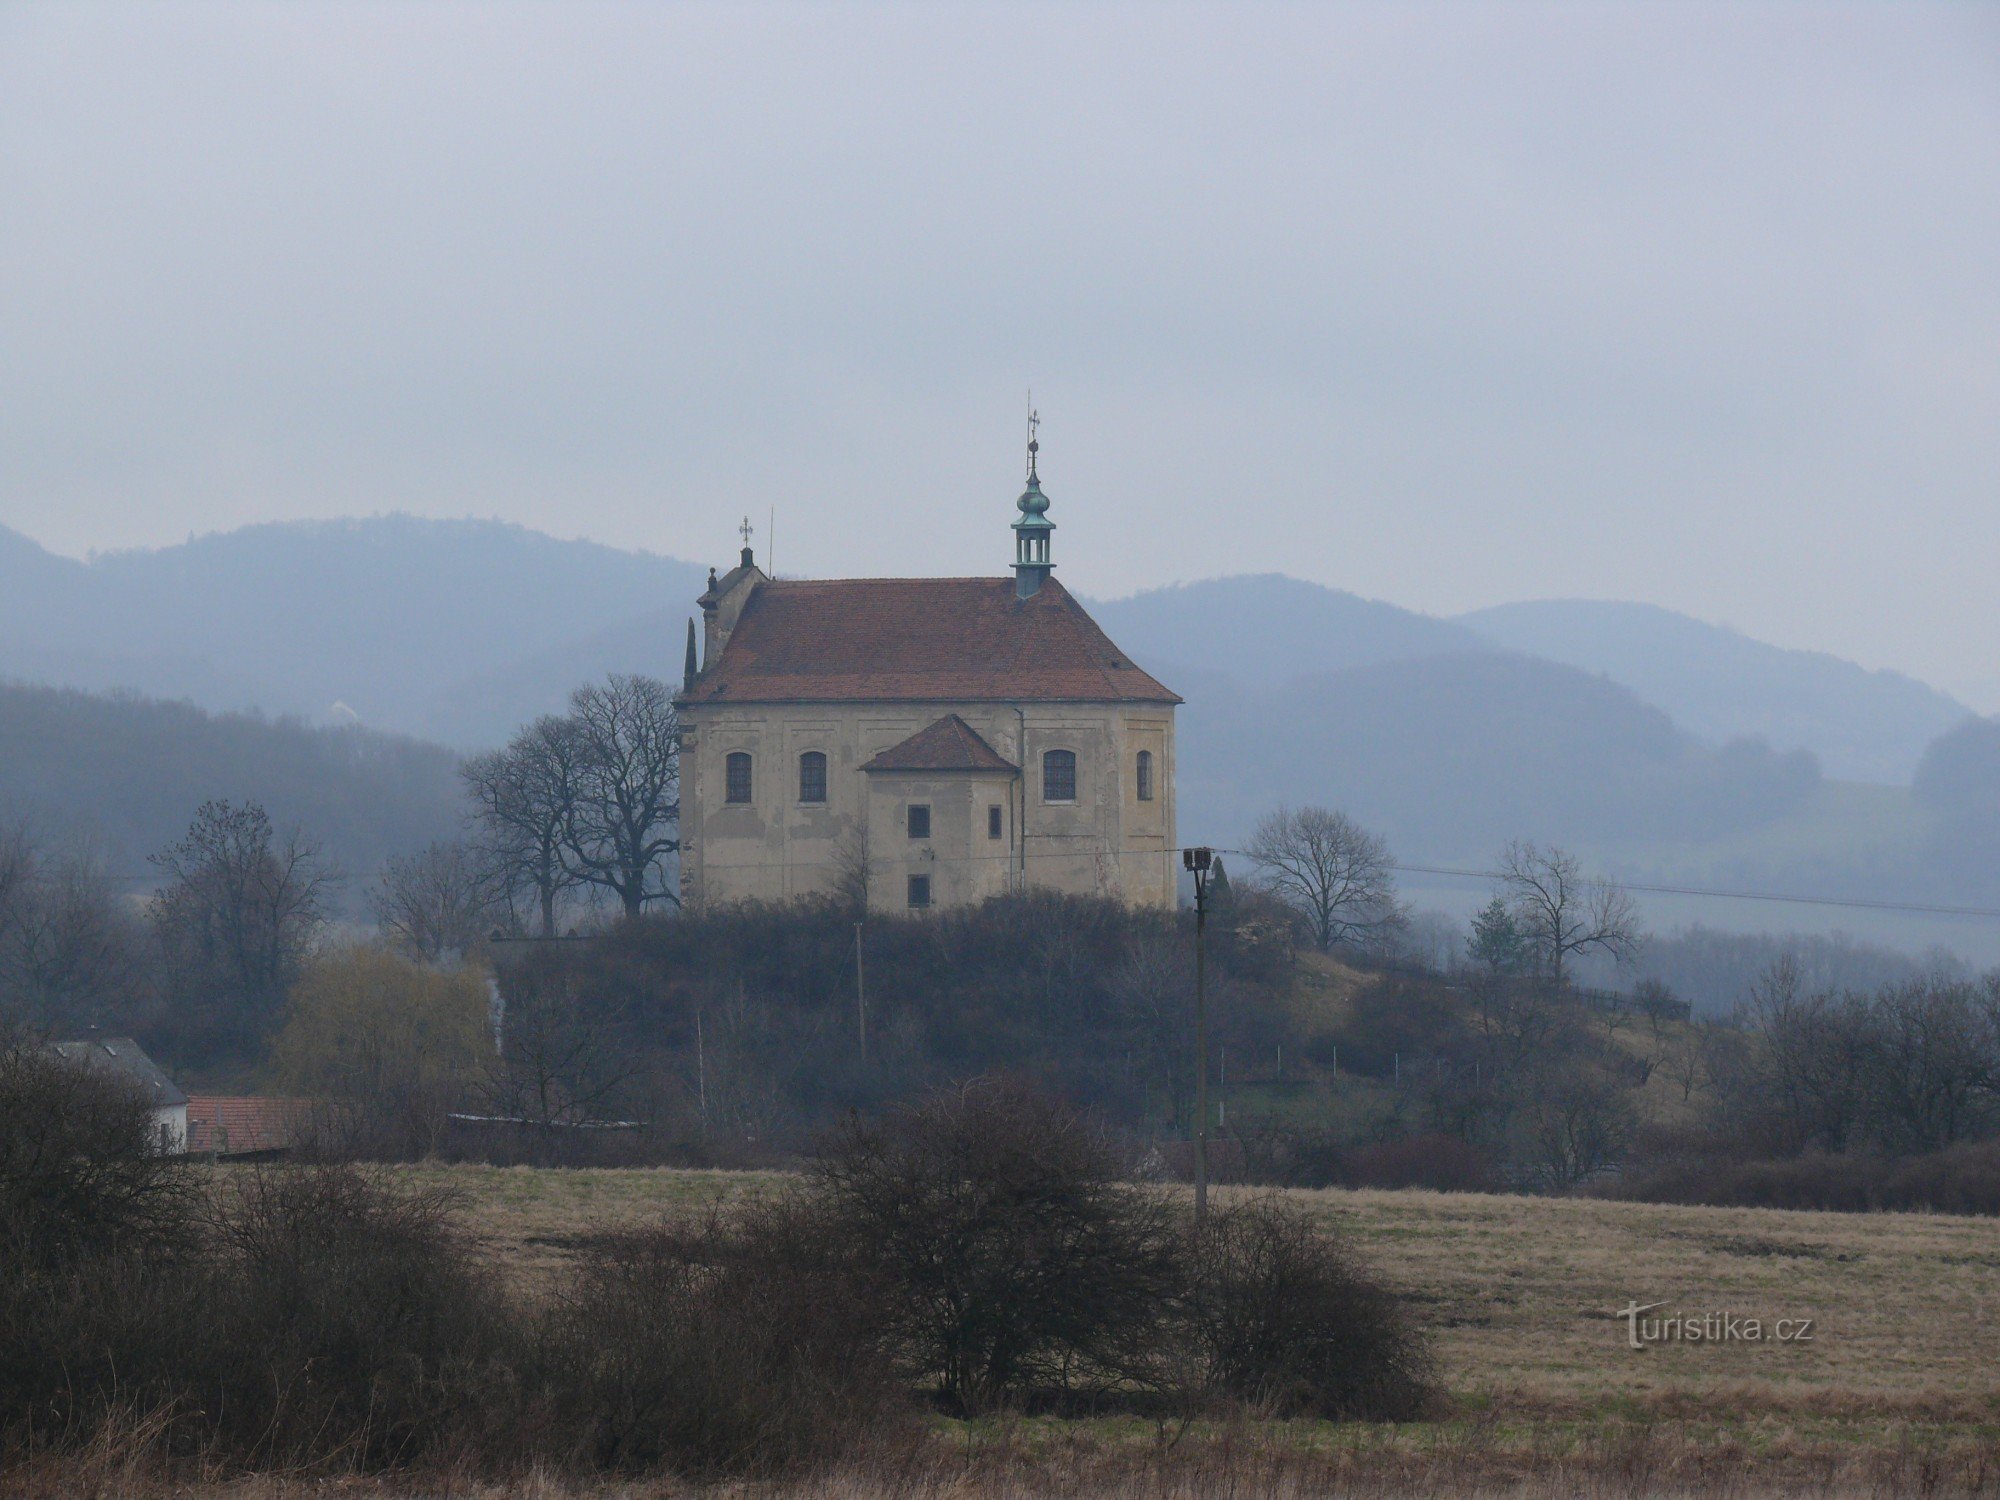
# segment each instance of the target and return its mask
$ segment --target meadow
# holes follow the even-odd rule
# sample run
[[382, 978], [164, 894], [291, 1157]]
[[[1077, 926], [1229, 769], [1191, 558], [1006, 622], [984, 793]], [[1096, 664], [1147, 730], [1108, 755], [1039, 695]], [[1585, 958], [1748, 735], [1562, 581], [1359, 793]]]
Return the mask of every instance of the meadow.
[[[2000, 1232], [1990, 1219], [1910, 1214], [1852, 1215], [1662, 1206], [1593, 1199], [1339, 1190], [1287, 1194], [1351, 1239], [1366, 1260], [1417, 1307], [1430, 1332], [1446, 1399], [1434, 1420], [1401, 1424], [1073, 1415], [933, 1418], [833, 1472], [786, 1483], [737, 1481], [710, 1494], [863, 1497], [1322, 1495], [2000, 1495]], [[528, 1297], [560, 1296], [577, 1252], [604, 1232], [782, 1190], [782, 1174], [659, 1170], [568, 1170], [429, 1165], [388, 1169], [416, 1186], [449, 1188], [476, 1253]], [[693, 1493], [674, 1480], [584, 1482], [534, 1471], [503, 1485], [475, 1474], [338, 1478], [277, 1475], [195, 1482], [148, 1468], [137, 1432], [51, 1467], [0, 1476], [0, 1495], [216, 1493], [254, 1500], [293, 1495], [646, 1496]], [[1759, 1318], [1765, 1339], [1652, 1342], [1635, 1351], [1620, 1308], [1662, 1302], [1649, 1316]], [[1779, 1341], [1768, 1334], [1776, 1319], [1811, 1320], [1809, 1335]]]

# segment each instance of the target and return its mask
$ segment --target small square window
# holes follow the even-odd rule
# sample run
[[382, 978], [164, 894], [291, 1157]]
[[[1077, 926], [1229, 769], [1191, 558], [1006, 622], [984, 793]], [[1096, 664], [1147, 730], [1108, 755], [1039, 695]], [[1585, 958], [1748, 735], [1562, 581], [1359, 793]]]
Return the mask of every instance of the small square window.
[[988, 811], [987, 827], [989, 839], [998, 840], [1003, 836], [1003, 808], [998, 805], [990, 805]]
[[927, 908], [931, 905], [931, 881], [928, 875], [910, 875], [907, 881], [907, 905], [912, 909]]
[[931, 835], [931, 809], [929, 805], [912, 805], [907, 809], [908, 835], [912, 840], [928, 839]]

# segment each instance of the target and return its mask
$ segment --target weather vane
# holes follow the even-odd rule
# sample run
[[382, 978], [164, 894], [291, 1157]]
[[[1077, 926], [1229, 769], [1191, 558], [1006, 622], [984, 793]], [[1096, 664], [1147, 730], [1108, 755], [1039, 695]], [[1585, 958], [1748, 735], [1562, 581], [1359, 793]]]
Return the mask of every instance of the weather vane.
[[1036, 435], [1039, 423], [1038, 415], [1033, 406], [1031, 389], [1029, 394], [1030, 408], [1028, 423], [1028, 441], [1027, 445], [1028, 465], [1028, 479], [1032, 482], [1037, 480], [1037, 457], [1039, 445]]

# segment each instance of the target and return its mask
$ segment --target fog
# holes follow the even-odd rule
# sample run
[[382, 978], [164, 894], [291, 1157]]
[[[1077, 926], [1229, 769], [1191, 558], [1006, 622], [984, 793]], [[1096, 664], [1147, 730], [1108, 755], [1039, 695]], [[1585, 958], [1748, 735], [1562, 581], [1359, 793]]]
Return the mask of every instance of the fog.
[[1097, 598], [1177, 579], [1274, 568], [1440, 614], [1545, 595], [1647, 599], [1790, 644], [1911, 670], [1988, 711], [2000, 707], [1987, 595], [2000, 555], [1991, 509], [2000, 476], [2000, 12], [1978, 6], [566, 6], [8, 6], [0, 21], [0, 521], [64, 552], [161, 543], [257, 520], [382, 512], [486, 516], [707, 561], [724, 555], [747, 511], [786, 571], [813, 574], [998, 571], [1029, 386], [1039, 406], [1062, 576]]

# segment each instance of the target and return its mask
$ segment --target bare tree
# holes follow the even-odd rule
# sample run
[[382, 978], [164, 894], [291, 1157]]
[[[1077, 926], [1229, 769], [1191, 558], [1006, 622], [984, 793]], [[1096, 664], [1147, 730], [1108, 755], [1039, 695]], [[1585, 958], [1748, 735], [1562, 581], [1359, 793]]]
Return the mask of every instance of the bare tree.
[[135, 1010], [144, 985], [143, 934], [135, 917], [120, 904], [92, 848], [74, 843], [54, 849], [38, 844], [24, 825], [0, 832], [0, 1015], [42, 1029], [63, 1029], [120, 1018]]
[[1637, 910], [1628, 893], [1615, 883], [1585, 877], [1578, 858], [1564, 850], [1516, 840], [1503, 849], [1500, 859], [1500, 893], [1516, 925], [1524, 934], [1546, 977], [1558, 987], [1565, 981], [1570, 958], [1601, 950], [1622, 962], [1636, 955], [1640, 941]]
[[603, 683], [581, 687], [572, 695], [569, 721], [576, 741], [574, 792], [564, 830], [564, 858], [575, 877], [615, 894], [628, 917], [638, 917], [648, 902], [679, 902], [665, 874], [667, 857], [678, 852], [680, 727], [669, 687], [655, 678], [614, 673]]
[[1304, 916], [1321, 951], [1365, 937], [1397, 921], [1390, 857], [1385, 842], [1338, 812], [1313, 805], [1295, 810], [1282, 806], [1259, 823], [1245, 852], [1260, 866], [1266, 887]]
[[415, 854], [388, 860], [370, 902], [384, 935], [422, 961], [437, 963], [450, 954], [463, 954], [489, 934], [499, 895], [494, 867], [481, 851], [463, 842], [435, 842]]
[[628, 1088], [644, 1067], [641, 1055], [621, 1043], [602, 1001], [582, 989], [564, 956], [536, 953], [500, 976], [504, 1002], [501, 1051], [484, 1091], [490, 1108], [497, 1114], [523, 1122], [546, 1137], [566, 1127], [594, 1122], [627, 1102]]
[[278, 835], [260, 804], [203, 803], [184, 838], [151, 858], [168, 879], [150, 905], [150, 915], [166, 961], [167, 984], [181, 1030], [208, 1047], [241, 1051], [274, 1022], [325, 923], [327, 899], [335, 879], [317, 845], [295, 830]]
[[1525, 1082], [1521, 1107], [1516, 1119], [1522, 1150], [1543, 1185], [1556, 1191], [1572, 1187], [1620, 1160], [1634, 1129], [1633, 1111], [1624, 1092], [1594, 1069], [1572, 1066], [1544, 1068]]
[[504, 749], [467, 761], [461, 773], [474, 803], [482, 852], [492, 863], [508, 899], [524, 895], [535, 904], [541, 937], [556, 935], [557, 910], [564, 893], [582, 882], [564, 858], [564, 839], [572, 821], [577, 793], [579, 742], [569, 719], [545, 715], [517, 733]]
[[869, 902], [871, 866], [865, 823], [860, 823], [846, 831], [835, 842], [832, 858], [834, 872], [833, 893], [840, 903], [858, 917], [865, 915]]

